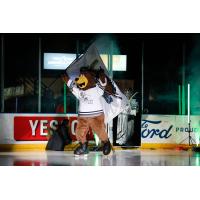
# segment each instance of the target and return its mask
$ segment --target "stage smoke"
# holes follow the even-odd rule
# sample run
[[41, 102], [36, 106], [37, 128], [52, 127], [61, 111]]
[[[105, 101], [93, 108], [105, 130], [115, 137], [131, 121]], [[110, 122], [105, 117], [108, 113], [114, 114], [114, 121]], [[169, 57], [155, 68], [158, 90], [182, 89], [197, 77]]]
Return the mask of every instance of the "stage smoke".
[[195, 114], [199, 115], [200, 113], [200, 103], [199, 105], [200, 99], [200, 89], [199, 91], [200, 85], [200, 81], [199, 77], [200, 73], [200, 38], [194, 42], [196, 42], [194, 49], [191, 53], [188, 60], [187, 64], [188, 78], [188, 82], [190, 82], [191, 86], [191, 114], [195, 115]]
[[117, 42], [116, 37], [112, 35], [102, 34], [104, 35], [97, 36], [95, 39], [95, 45], [97, 48], [100, 54], [109, 54], [111, 49], [111, 45], [112, 43], [113, 53], [114, 55], [118, 55], [120, 54], [120, 50], [118, 45]]

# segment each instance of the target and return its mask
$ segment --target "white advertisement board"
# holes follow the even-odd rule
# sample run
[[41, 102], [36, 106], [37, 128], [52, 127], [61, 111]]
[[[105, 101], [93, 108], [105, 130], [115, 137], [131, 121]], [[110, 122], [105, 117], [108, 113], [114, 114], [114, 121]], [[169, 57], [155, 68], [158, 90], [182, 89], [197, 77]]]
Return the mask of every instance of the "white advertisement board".
[[69, 118], [70, 128], [69, 132], [73, 140], [75, 140], [75, 128], [77, 121], [77, 115], [73, 114], [0, 114], [0, 144], [37, 144], [46, 143], [48, 139], [47, 136], [47, 131], [48, 127], [52, 128], [61, 121], [65, 118]]
[[[45, 132], [43, 128], [47, 128], [48, 124], [52, 125], [64, 117], [69, 117], [70, 123], [71, 135], [75, 138], [74, 131], [77, 121], [76, 119], [77, 115], [53, 114], [0, 114], [0, 144], [27, 144], [46, 143], [46, 137]], [[149, 144], [153, 143], [160, 144], [188, 144], [189, 128], [187, 121], [187, 116], [171, 115], [143, 115], [141, 123], [141, 144]], [[199, 143], [200, 127], [200, 116], [191, 116], [191, 126], [190, 130], [193, 143]], [[36, 133], [32, 128], [38, 125]]]
[[[187, 121], [187, 116], [175, 115], [144, 115], [142, 116], [141, 129], [141, 140], [143, 144], [146, 143], [154, 143], [165, 144], [163, 143], [172, 144], [188, 144], [189, 142], [189, 137], [188, 139], [189, 133], [189, 125]], [[199, 143], [200, 125], [200, 116], [191, 116], [191, 119], [190, 134], [194, 143]]]

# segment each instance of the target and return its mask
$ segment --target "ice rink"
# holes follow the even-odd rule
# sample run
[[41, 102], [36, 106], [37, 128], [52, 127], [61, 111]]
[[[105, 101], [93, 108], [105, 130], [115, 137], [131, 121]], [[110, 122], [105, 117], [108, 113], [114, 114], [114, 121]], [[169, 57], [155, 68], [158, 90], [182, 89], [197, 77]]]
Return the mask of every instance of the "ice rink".
[[54, 151], [32, 151], [0, 152], [0, 165], [3, 166], [200, 166], [200, 154], [190, 150], [186, 151], [180, 150], [159, 150], [161, 149], [153, 150], [145, 149], [143, 150], [135, 149], [133, 150], [115, 150], [112, 155], [106, 156], [103, 155], [102, 152], [90, 152], [87, 157], [75, 157], [72, 151], [66, 151], [62, 152]]

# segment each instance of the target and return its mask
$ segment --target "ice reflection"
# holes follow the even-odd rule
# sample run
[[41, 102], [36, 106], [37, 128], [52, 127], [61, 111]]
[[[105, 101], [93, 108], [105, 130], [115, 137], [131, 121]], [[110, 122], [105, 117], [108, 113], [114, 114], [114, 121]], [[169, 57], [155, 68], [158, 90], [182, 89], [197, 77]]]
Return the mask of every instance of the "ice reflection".
[[123, 150], [119, 151], [114, 151], [113, 155], [105, 156], [100, 152], [91, 152], [85, 157], [75, 157], [72, 151], [57, 152], [53, 151], [41, 152], [0, 152], [0, 165], [3, 166], [200, 166], [200, 154], [196, 152], [189, 151], [173, 150]]

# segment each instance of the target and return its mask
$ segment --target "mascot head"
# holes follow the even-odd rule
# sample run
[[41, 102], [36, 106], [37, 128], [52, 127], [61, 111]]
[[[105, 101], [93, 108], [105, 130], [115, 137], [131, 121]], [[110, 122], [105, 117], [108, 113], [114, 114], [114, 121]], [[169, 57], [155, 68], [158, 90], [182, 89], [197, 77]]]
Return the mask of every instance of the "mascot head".
[[91, 70], [90, 69], [90, 68], [86, 66], [87, 67], [83, 67], [80, 69], [80, 73], [79, 78], [78, 76], [75, 80], [75, 82], [78, 88], [80, 88], [82, 90], [86, 90], [96, 86], [95, 75], [95, 73]]

